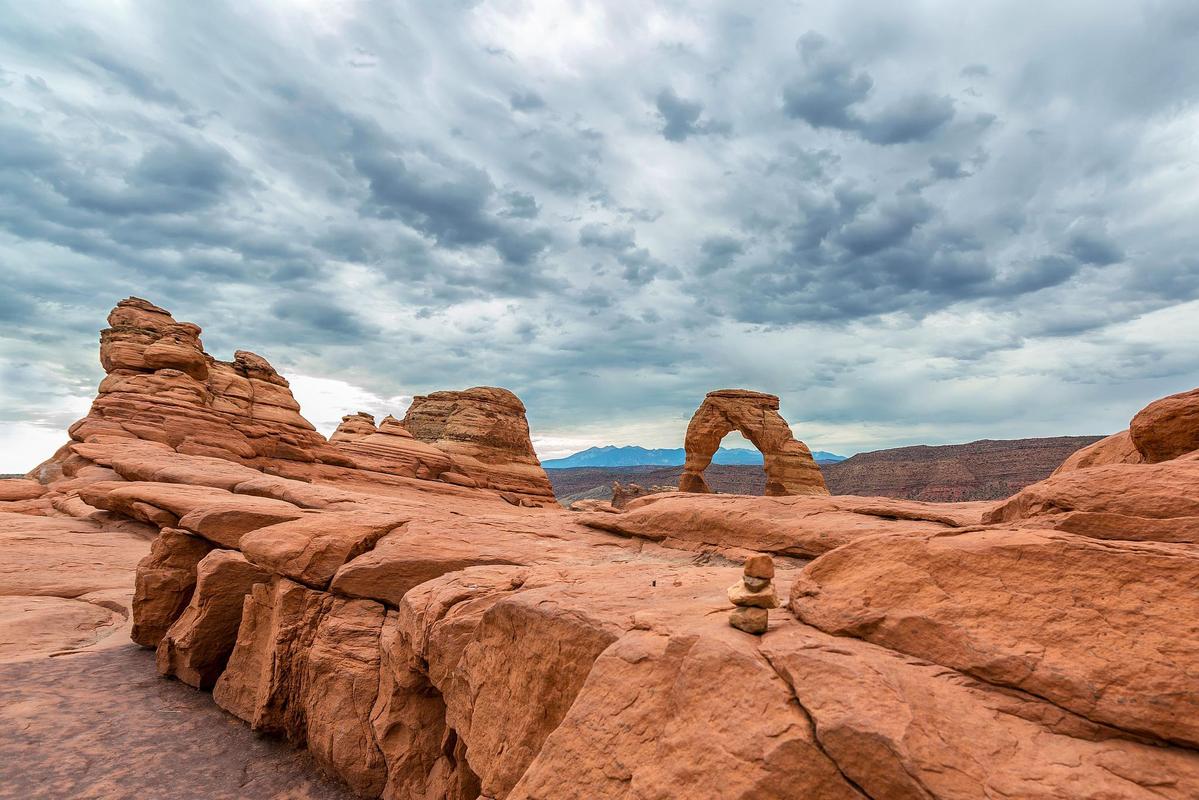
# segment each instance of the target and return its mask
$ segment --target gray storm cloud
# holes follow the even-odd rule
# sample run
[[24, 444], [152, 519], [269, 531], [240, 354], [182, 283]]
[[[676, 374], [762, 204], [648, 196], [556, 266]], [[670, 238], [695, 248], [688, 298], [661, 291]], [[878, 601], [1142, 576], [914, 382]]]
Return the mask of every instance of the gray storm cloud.
[[824, 449], [859, 450], [909, 442], [1115, 430], [1147, 399], [1199, 384], [1193, 349], [1199, 299], [1199, 14], [1187, 0], [1119, 4], [978, 3], [966, 19], [948, 2], [909, 7], [858, 0], [846, 3], [654, 3], [652, 10], [603, 4], [582, 15], [576, 3], [310, 4], [284, 8], [253, 3], [153, 4], [130, 16], [109, 3], [0, 4], [0, 411], [0, 424], [60, 425], [95, 387], [95, 331], [116, 299], [137, 293], [205, 326], [205, 345], [220, 358], [239, 346], [264, 353], [285, 372], [338, 379], [382, 398], [477, 384], [508, 385], [526, 401], [535, 433], [573, 442], [673, 445], [705, 390], [738, 385], [778, 392], [799, 436]]

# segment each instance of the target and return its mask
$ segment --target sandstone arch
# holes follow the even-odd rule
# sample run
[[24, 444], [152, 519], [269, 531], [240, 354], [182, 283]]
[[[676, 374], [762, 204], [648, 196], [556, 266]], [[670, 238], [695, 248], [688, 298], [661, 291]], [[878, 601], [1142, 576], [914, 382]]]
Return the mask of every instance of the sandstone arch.
[[765, 495], [830, 495], [819, 468], [806, 445], [795, 439], [789, 426], [779, 413], [779, 398], [773, 395], [741, 389], [724, 389], [708, 393], [688, 425], [685, 442], [686, 460], [679, 486], [679, 491], [704, 493], [711, 491], [703, 477], [724, 436], [736, 429], [763, 454], [767, 482]]

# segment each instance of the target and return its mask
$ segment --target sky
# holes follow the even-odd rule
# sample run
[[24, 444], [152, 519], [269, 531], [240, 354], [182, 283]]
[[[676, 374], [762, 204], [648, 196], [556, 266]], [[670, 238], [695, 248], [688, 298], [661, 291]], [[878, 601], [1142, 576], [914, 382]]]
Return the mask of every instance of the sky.
[[65, 440], [65, 427], [85, 413], [100, 377], [96, 335], [117, 299], [140, 295], [203, 327], [205, 348], [218, 359], [252, 349], [290, 378], [307, 416], [327, 433], [344, 412], [401, 413], [414, 394], [479, 385], [507, 386], [524, 400], [538, 453], [551, 458], [598, 444], [680, 447], [687, 421], [707, 390], [737, 386], [776, 393], [797, 436], [816, 449], [847, 453], [918, 443], [1115, 432], [1150, 399], [1199, 386], [1199, 4], [1186, 0], [1117, 3], [846, 0], [822, 2], [254, 2], [0, 2], [0, 472], [28, 470]]

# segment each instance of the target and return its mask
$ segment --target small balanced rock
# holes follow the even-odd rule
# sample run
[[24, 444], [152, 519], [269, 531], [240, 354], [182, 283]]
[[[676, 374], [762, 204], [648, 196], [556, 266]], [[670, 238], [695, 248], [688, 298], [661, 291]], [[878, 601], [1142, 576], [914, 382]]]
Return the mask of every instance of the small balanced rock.
[[779, 607], [779, 601], [772, 580], [774, 576], [774, 566], [771, 557], [766, 555], [755, 555], [745, 561], [742, 579], [729, 588], [727, 592], [729, 600], [737, 607], [730, 615], [729, 624], [742, 631], [756, 635], [760, 635], [766, 632], [768, 624], [768, 609]]

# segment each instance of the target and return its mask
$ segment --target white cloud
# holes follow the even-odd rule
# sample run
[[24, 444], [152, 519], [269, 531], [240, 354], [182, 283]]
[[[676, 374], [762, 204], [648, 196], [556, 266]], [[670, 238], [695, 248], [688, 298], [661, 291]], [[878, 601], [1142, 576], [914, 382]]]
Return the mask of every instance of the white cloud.
[[401, 419], [412, 402], [412, 395], [399, 395], [383, 397], [368, 390], [337, 379], [315, 377], [300, 374], [288, 378], [294, 396], [301, 406], [301, 414], [313, 424], [326, 437], [330, 436], [340, 423], [342, 416], [364, 411], [375, 416], [377, 422], [389, 414]]
[[0, 474], [24, 474], [52, 455], [60, 447], [68, 441], [65, 430], [23, 422], [0, 422]]

